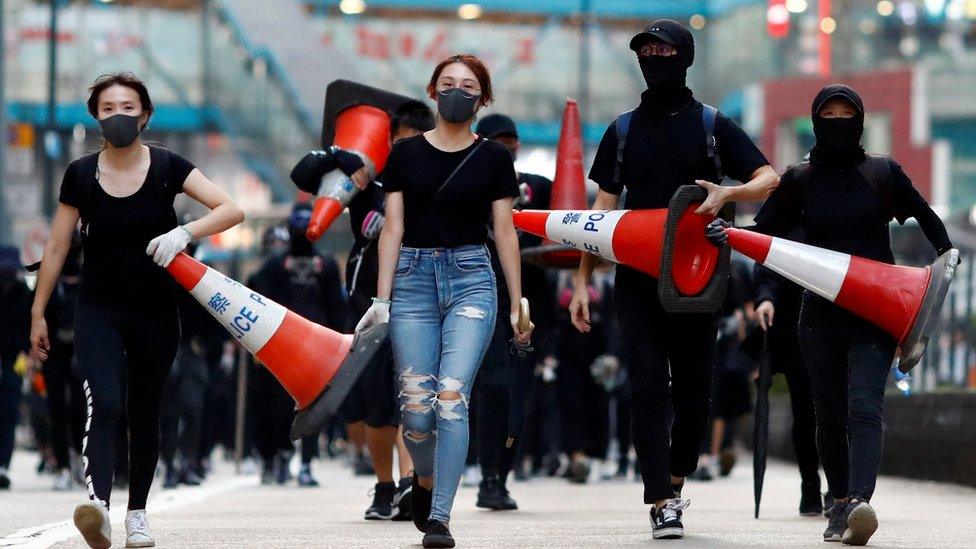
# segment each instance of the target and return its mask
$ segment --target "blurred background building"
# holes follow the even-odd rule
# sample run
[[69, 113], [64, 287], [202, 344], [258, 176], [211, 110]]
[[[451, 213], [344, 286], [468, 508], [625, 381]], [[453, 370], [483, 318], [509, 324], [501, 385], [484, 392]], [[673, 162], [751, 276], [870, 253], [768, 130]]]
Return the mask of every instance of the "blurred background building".
[[[295, 194], [287, 173], [304, 152], [319, 144], [325, 85], [341, 77], [421, 98], [433, 65], [451, 52], [468, 51], [485, 58], [492, 71], [498, 101], [488, 112], [504, 112], [516, 118], [525, 148], [518, 168], [552, 176], [561, 109], [567, 96], [579, 100], [589, 154], [614, 116], [635, 106], [644, 84], [627, 42], [635, 32], [657, 17], [675, 18], [694, 30], [697, 56], [689, 81], [697, 96], [736, 119], [754, 137], [778, 170], [801, 159], [813, 141], [808, 106], [816, 90], [829, 81], [849, 82], [863, 93], [868, 111], [865, 144], [871, 152], [894, 154], [947, 223], [965, 258], [947, 303], [944, 333], [911, 383], [917, 388], [976, 385], [973, 320], [976, 173], [976, 0], [482, 0], [475, 3], [431, 0], [0, 0], [3, 32], [0, 79], [0, 241], [21, 245], [25, 263], [38, 260], [64, 166], [72, 159], [97, 148], [100, 134], [84, 106], [88, 86], [100, 73], [130, 69], [146, 81], [158, 107], [147, 138], [181, 151], [247, 209], [249, 221], [204, 245], [213, 257], [253, 252], [265, 227], [279, 221]], [[925, 264], [933, 255], [915, 227], [894, 229], [896, 251], [904, 264]], [[323, 246], [336, 251], [348, 249], [345, 223]]]

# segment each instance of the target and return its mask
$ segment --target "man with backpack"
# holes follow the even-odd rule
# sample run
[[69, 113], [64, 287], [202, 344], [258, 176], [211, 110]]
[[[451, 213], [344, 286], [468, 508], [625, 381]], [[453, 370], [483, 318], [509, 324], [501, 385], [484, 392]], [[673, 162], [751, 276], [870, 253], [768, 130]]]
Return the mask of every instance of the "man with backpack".
[[[708, 191], [708, 197], [697, 212], [715, 214], [727, 201], [766, 196], [779, 180], [766, 159], [741, 128], [712, 107], [699, 103], [686, 85], [686, 74], [694, 59], [694, 41], [690, 32], [674, 20], [656, 20], [630, 42], [647, 85], [639, 106], [611, 123], [602, 139], [589, 175], [600, 187], [593, 209], [618, 209], [622, 191], [627, 190], [624, 208], [666, 208], [679, 186], [697, 183]], [[617, 267], [614, 306], [618, 319], [633, 390], [632, 417], [634, 444], [643, 475], [645, 503], [653, 506], [650, 512], [653, 538], [682, 538], [681, 512], [691, 501], [680, 498], [685, 477], [696, 469], [699, 449], [707, 428], [711, 374], [715, 358], [716, 314], [676, 314], [664, 312], [657, 296], [657, 279], [622, 265]], [[589, 301], [587, 286], [597, 259], [585, 253], [578, 273], [570, 309], [573, 324], [581, 331], [589, 331]], [[723, 172], [733, 179], [748, 183], [738, 187], [721, 187]], [[673, 409], [673, 422], [668, 422], [668, 408]]]

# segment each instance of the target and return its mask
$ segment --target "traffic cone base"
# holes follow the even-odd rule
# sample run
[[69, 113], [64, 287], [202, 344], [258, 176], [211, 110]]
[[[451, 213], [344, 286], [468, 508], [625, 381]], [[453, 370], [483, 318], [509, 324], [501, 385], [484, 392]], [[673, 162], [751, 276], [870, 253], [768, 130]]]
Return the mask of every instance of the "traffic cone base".
[[892, 336], [903, 351], [898, 365], [901, 371], [908, 372], [919, 360], [936, 323], [958, 260], [958, 250], [949, 250], [929, 267], [919, 268], [892, 265], [741, 229], [729, 228], [727, 232], [730, 246], [786, 278], [871, 322]]
[[334, 413], [363, 370], [375, 360], [386, 359], [379, 351], [385, 343], [385, 328], [357, 337], [339, 333], [314, 323], [181, 252], [167, 269], [175, 279], [251, 353], [273, 374], [292, 397], [303, 420], [293, 425], [292, 434], [303, 435], [313, 433]]
[[930, 275], [925, 295], [917, 317], [902, 346], [901, 357], [899, 361], [899, 370], [906, 373], [919, 362], [939, 319], [939, 314], [946, 298], [949, 286], [955, 273], [955, 267], [959, 262], [959, 251], [954, 248], [945, 253], [930, 266]]

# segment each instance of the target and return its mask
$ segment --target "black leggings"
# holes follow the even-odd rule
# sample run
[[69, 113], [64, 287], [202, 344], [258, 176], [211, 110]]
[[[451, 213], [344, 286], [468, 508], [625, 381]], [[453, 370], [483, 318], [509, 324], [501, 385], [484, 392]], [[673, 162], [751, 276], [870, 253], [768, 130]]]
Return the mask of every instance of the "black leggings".
[[129, 509], [144, 509], [159, 455], [160, 433], [160, 412], [165, 383], [177, 351], [180, 338], [180, 324], [176, 308], [143, 312], [120, 311], [78, 301], [75, 319], [75, 343], [77, 360], [88, 402], [88, 424], [84, 444], [85, 478], [91, 500], [109, 505], [117, 451], [116, 444], [124, 402], [129, 436]]
[[166, 407], [162, 412], [162, 423], [161, 448], [163, 460], [169, 471], [176, 466], [176, 455], [178, 449], [183, 466], [198, 466], [199, 462], [205, 395], [209, 379], [209, 371], [206, 359], [195, 352], [191, 345], [184, 343], [180, 347], [165, 393]]
[[[632, 435], [644, 482], [644, 503], [674, 497], [670, 475], [684, 477], [696, 470], [700, 446], [707, 432], [709, 414], [711, 374], [715, 359], [715, 345], [717, 330], [717, 316], [709, 314], [671, 314], [663, 311], [657, 293], [657, 282], [648, 276], [618, 265], [617, 271], [614, 302], [629, 371], [632, 394]], [[669, 409], [673, 409], [673, 422], [669, 423]]]
[[868, 502], [873, 494], [880, 465], [883, 442], [883, 403], [885, 386], [895, 351], [895, 340], [880, 329], [815, 295], [805, 292], [799, 323], [800, 344], [806, 366], [809, 372], [817, 419], [817, 443], [830, 491], [835, 498], [853, 497]]

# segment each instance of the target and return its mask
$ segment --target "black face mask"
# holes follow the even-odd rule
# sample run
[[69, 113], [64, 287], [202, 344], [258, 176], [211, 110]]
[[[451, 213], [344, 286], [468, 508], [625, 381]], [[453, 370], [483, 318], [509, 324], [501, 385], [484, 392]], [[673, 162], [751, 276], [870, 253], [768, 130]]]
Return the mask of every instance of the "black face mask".
[[648, 88], [652, 89], [657, 87], [666, 86], [683, 87], [685, 84], [688, 66], [678, 55], [666, 57], [657, 56], [639, 57], [638, 60], [641, 71]]
[[123, 148], [132, 144], [141, 132], [139, 125], [139, 116], [133, 116], [122, 114], [117, 114], [98, 121], [104, 138], [114, 147], [119, 148]]
[[446, 121], [457, 124], [465, 122], [473, 117], [475, 112], [475, 107], [481, 95], [469, 95], [460, 88], [452, 88], [438, 93], [438, 112]]
[[843, 150], [859, 148], [863, 129], [863, 113], [850, 118], [826, 118], [819, 116], [813, 117], [813, 126], [817, 148], [829, 150]]

